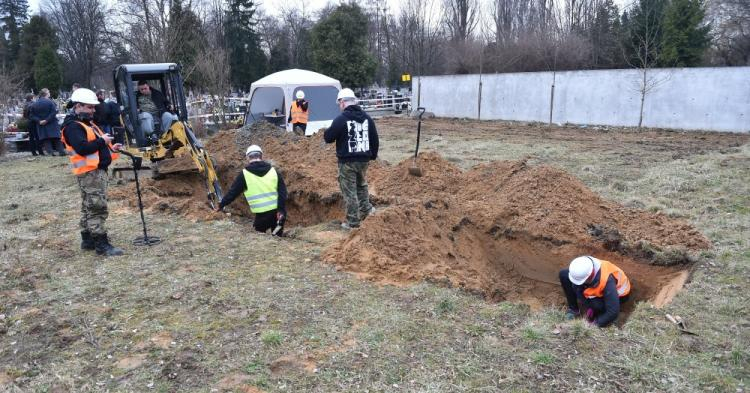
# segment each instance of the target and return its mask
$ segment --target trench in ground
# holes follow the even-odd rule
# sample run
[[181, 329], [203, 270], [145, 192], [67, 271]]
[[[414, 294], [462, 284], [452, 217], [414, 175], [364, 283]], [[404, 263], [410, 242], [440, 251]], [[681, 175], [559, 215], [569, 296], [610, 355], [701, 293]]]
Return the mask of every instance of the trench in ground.
[[[534, 237], [519, 229], [511, 230], [494, 227], [486, 228], [467, 220], [460, 225], [452, 225], [438, 214], [424, 221], [434, 221], [423, 226], [411, 222], [393, 223], [393, 236], [387, 241], [371, 245], [374, 250], [395, 248], [390, 243], [404, 242], [409, 234], [401, 234], [398, 228], [415, 228], [418, 241], [410, 240], [399, 247], [421, 248], [415, 257], [411, 256], [398, 262], [409, 265], [406, 270], [412, 272], [406, 277], [401, 270], [375, 269], [348, 264], [343, 269], [376, 282], [408, 284], [420, 279], [462, 289], [479, 295], [490, 301], [518, 301], [527, 304], [534, 310], [547, 306], [561, 306], [565, 303], [559, 280], [559, 271], [567, 266], [570, 260], [581, 255], [592, 255], [613, 262], [625, 271], [632, 283], [630, 301], [624, 304], [622, 311], [627, 317], [637, 302], [647, 301], [659, 307], [670, 302], [676, 293], [680, 291], [689, 278], [690, 265], [656, 266], [616, 252], [608, 251], [599, 243], [575, 244]], [[344, 206], [340, 193], [324, 199], [313, 193], [297, 192], [289, 195], [287, 206], [290, 226], [309, 226], [344, 219]], [[383, 226], [383, 221], [374, 218], [367, 220], [359, 231], [368, 231], [368, 226]], [[377, 204], [378, 215], [388, 210], [398, 217], [397, 206], [384, 206]]]

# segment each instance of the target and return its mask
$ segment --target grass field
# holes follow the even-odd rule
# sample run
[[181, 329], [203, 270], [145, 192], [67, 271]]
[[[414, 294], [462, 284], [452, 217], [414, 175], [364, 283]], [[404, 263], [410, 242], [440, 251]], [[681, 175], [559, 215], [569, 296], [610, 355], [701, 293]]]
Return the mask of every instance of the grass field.
[[[295, 238], [277, 239], [253, 233], [250, 224], [237, 218], [198, 223], [174, 215], [148, 214], [150, 230], [165, 242], [150, 248], [133, 247], [129, 242], [141, 233], [137, 212], [116, 203], [111, 204], [108, 224], [114, 243], [125, 247], [128, 256], [104, 259], [79, 251], [78, 223], [80, 195], [64, 158], [0, 157], [0, 391], [47, 392], [115, 391], [366, 392], [708, 391], [743, 392], [750, 383], [750, 187], [749, 135], [539, 127], [531, 125], [432, 119], [423, 123], [423, 149], [437, 151], [463, 168], [488, 160], [529, 158], [531, 163], [554, 165], [566, 169], [604, 197], [623, 204], [685, 218], [712, 240], [715, 249], [705, 252], [686, 287], [662, 310], [642, 302], [622, 328], [597, 329], [578, 321], [564, 322], [562, 307], [533, 311], [522, 303], [489, 303], [473, 295], [428, 283], [402, 287], [373, 285], [320, 262], [319, 254], [332, 237], [314, 235], [338, 232], [332, 223], [301, 229]], [[405, 119], [381, 119], [381, 158], [394, 163], [409, 156], [416, 124]], [[682, 334], [663, 315], [680, 315], [697, 335]]]

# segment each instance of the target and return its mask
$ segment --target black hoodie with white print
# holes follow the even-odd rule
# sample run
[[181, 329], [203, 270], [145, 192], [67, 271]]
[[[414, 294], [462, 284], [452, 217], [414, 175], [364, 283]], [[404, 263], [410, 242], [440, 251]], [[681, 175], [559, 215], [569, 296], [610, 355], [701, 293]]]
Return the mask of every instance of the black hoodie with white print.
[[324, 133], [324, 139], [326, 143], [331, 143], [336, 142], [336, 152], [339, 162], [364, 162], [377, 159], [379, 143], [376, 127], [374, 121], [358, 105], [350, 105], [345, 108], [339, 116], [334, 119], [331, 125]]

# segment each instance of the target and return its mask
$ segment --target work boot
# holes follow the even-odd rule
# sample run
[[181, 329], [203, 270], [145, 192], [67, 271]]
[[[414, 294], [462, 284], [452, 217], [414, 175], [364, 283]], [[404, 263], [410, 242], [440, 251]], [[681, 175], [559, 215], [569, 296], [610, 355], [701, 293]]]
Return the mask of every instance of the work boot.
[[119, 256], [124, 254], [124, 251], [122, 249], [115, 247], [109, 243], [108, 238], [106, 233], [102, 235], [94, 235], [95, 247], [97, 255], [112, 256]]
[[351, 230], [357, 228], [359, 228], [359, 224], [350, 224], [347, 222], [342, 222], [341, 224], [341, 228], [345, 230]]
[[81, 231], [81, 249], [84, 250], [95, 250], [95, 242], [90, 232], [86, 231]]
[[368, 212], [361, 213], [361, 218], [359, 219], [363, 220], [376, 212], [376, 208], [373, 206], [371, 206], [370, 210], [366, 211]]
[[578, 310], [571, 309], [569, 308], [566, 313], [565, 315], [565, 319], [567, 320], [571, 320], [575, 319], [578, 314], [579, 316], [580, 311]]

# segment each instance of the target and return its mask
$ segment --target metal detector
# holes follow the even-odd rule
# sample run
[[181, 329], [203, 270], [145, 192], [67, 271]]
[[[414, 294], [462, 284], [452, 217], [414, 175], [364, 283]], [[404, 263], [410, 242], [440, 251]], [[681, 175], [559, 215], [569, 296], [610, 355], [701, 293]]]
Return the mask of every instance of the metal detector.
[[118, 153], [128, 156], [132, 159], [132, 165], [136, 186], [138, 200], [138, 204], [143, 230], [143, 236], [140, 236], [134, 239], [132, 243], [137, 246], [149, 246], [161, 243], [161, 238], [156, 236], [149, 236], [147, 232], [147, 228], [143, 209], [142, 196], [140, 188], [138, 173], [138, 169], [141, 165], [142, 157], [137, 157], [127, 151], [121, 150]]

